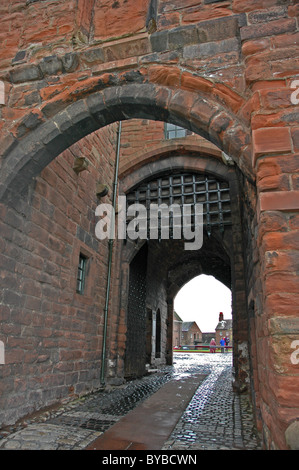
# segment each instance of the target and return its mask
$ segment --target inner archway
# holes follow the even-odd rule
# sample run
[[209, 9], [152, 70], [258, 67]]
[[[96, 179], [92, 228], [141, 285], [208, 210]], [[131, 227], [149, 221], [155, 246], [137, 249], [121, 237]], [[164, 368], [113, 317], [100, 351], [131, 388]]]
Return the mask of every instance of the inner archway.
[[[173, 343], [172, 330], [174, 319], [174, 299], [181, 288], [195, 277], [203, 274], [214, 276], [232, 292], [230, 304], [236, 314], [234, 318], [234, 335], [238, 346], [247, 334], [246, 326], [242, 319], [246, 316], [245, 291], [244, 279], [240, 275], [243, 271], [242, 261], [241, 226], [240, 220], [239, 193], [235, 169], [219, 159], [219, 154], [213, 157], [200, 153], [196, 155], [195, 148], [189, 155], [182, 147], [160, 154], [149, 154], [130, 172], [127, 164], [120, 176], [120, 194], [125, 194], [128, 209], [135, 204], [147, 207], [154, 203], [170, 205], [174, 203], [191, 204], [201, 201], [203, 206], [204, 224], [202, 249], [185, 250], [183, 238], [179, 240], [170, 233], [169, 239], [165, 239], [159, 234], [155, 240], [151, 239], [151, 233], [147, 230], [142, 234], [143, 243], [147, 244], [147, 257], [143, 260], [147, 263], [146, 290], [146, 310], [151, 313], [152, 323], [148, 329], [156, 335], [156, 312], [159, 311], [161, 316], [161, 358], [171, 365], [173, 358]], [[249, 377], [247, 359], [241, 355], [237, 346], [234, 355], [234, 365], [237, 376], [242, 376], [242, 380], [249, 385]], [[127, 239], [123, 255], [123, 270], [126, 264], [139, 250], [140, 244], [136, 239], [133, 243]], [[151, 358], [153, 367], [160, 363], [152, 349]], [[156, 346], [156, 336], [146, 344]], [[150, 212], [145, 217], [149, 223]], [[220, 306], [217, 316], [224, 309]]]
[[[203, 335], [205, 333], [213, 333], [215, 336], [215, 330], [219, 322], [219, 313], [222, 312], [224, 320], [232, 320], [231, 295], [231, 290], [213, 276], [202, 274], [193, 279], [183, 286], [177, 294], [174, 301], [174, 310], [184, 322], [196, 322]], [[203, 336], [202, 343], [207, 342]]]

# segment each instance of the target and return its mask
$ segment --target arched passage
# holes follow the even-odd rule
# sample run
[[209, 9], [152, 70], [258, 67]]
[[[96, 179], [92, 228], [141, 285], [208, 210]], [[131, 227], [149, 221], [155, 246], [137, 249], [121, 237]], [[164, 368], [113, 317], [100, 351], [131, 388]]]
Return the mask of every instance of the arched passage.
[[[5, 96], [1, 98], [1, 166], [0, 189], [1, 201], [24, 201], [21, 191], [57, 155], [78, 139], [101, 126], [119, 119], [141, 116], [168, 120], [186, 127], [192, 122], [195, 130], [213, 141], [236, 161], [248, 179], [243, 179], [242, 222], [246, 256], [246, 276], [253, 344], [256, 348], [255, 375], [262, 384], [255, 389], [261, 406], [266, 447], [287, 448], [285, 431], [296, 415], [298, 382], [297, 365], [290, 362], [292, 345], [299, 334], [292, 307], [298, 302], [296, 276], [298, 216], [298, 193], [296, 189], [298, 158], [298, 121], [291, 87], [295, 82], [295, 66], [298, 7], [290, 0], [281, 5], [274, 1], [269, 15], [268, 5], [238, 0], [224, 4], [209, 2], [181, 6], [162, 0], [158, 3], [143, 1], [137, 6], [132, 2], [113, 2], [114, 7], [106, 9], [107, 22], [103, 20], [102, 2], [83, 0], [58, 3], [28, 0], [19, 4], [17, 14], [13, 1], [5, 5], [1, 78], [5, 83]], [[0, 209], [5, 223], [17, 230], [13, 237], [17, 247], [14, 256], [7, 256], [3, 264], [12, 274], [20, 273], [20, 262], [29, 260], [18, 251], [25, 246], [19, 235], [24, 223], [24, 212], [15, 215], [4, 206]], [[21, 303], [15, 280], [10, 279], [14, 292], [3, 292], [2, 317], [8, 319], [5, 301], [15, 302], [13, 314], [18, 317]], [[145, 105], [142, 111], [132, 107], [132, 99]], [[6, 242], [11, 242], [12, 235], [2, 227]], [[26, 290], [37, 293], [34, 289], [26, 284]], [[258, 190], [247, 181], [256, 181]], [[35, 265], [40, 267], [41, 259], [35, 259]], [[31, 307], [37, 308], [37, 303], [31, 299]], [[56, 270], [47, 264], [47, 268], [51, 273]], [[126, 112], [120, 112], [120, 100]], [[48, 223], [45, 233], [54, 227]], [[4, 281], [7, 288], [8, 276], [3, 276]], [[88, 239], [81, 230], [80, 238]]]
[[[126, 194], [127, 198], [138, 203], [143, 201], [141, 194], [150, 194], [152, 185], [157, 188], [160, 183], [164, 196], [163, 201], [167, 203], [167, 194], [175, 194], [170, 186], [182, 180], [182, 173], [186, 175], [186, 183], [191, 191], [190, 181], [197, 181], [192, 179], [192, 175], [209, 175], [207, 179], [202, 176], [205, 186], [204, 191], [208, 192], [207, 182], [209, 178], [213, 184], [213, 188], [217, 189], [216, 180], [225, 181], [230, 195], [230, 212], [232, 216], [228, 226], [217, 225], [212, 229], [205, 226], [202, 249], [192, 251], [185, 250], [182, 240], [165, 240], [157, 241], [149, 239], [147, 243], [148, 249], [146, 258], [147, 266], [147, 310], [153, 312], [160, 310], [162, 321], [162, 341], [164, 356], [167, 363], [172, 363], [172, 346], [173, 308], [174, 299], [177, 293], [184, 284], [199, 274], [210, 274], [214, 276], [232, 290], [232, 301], [234, 314], [234, 333], [236, 348], [234, 356], [236, 375], [245, 384], [249, 385], [249, 358], [243, 355], [244, 345], [247, 341], [248, 332], [246, 326], [246, 319], [247, 315], [245, 281], [241, 274], [244, 270], [243, 261], [241, 224], [240, 220], [239, 193], [239, 186], [234, 167], [225, 165], [218, 154], [212, 156], [201, 152], [197, 153], [194, 146], [192, 153], [181, 148], [171, 149], [170, 153], [165, 152], [148, 155], [142, 164], [134, 166], [132, 172], [127, 165], [120, 175], [120, 194]], [[128, 241], [123, 251], [123, 264], [122, 269], [126, 270], [127, 261], [138, 249], [138, 245]], [[126, 289], [124, 289], [124, 297], [120, 305], [125, 305]], [[155, 364], [155, 357], [152, 355], [152, 364]], [[221, 210], [218, 199], [217, 211]]]
[[[191, 326], [194, 321], [200, 330], [199, 337], [195, 336], [187, 337], [192, 339], [191, 345], [199, 344], [201, 347], [209, 345], [211, 338], [215, 338], [216, 328], [219, 323], [220, 312], [228, 323], [223, 325], [223, 330], [218, 330], [217, 341], [219, 346], [220, 331], [222, 337], [228, 336], [230, 340], [230, 346], [233, 347], [232, 322], [232, 301], [231, 290], [213, 276], [202, 274], [193, 278], [182, 286], [175, 297], [174, 302], [175, 317], [174, 326], [174, 338], [177, 338], [173, 346], [178, 346], [184, 343], [178, 341], [179, 336], [178, 331], [182, 326], [182, 322], [188, 322], [187, 326]], [[231, 331], [227, 331], [228, 327]]]

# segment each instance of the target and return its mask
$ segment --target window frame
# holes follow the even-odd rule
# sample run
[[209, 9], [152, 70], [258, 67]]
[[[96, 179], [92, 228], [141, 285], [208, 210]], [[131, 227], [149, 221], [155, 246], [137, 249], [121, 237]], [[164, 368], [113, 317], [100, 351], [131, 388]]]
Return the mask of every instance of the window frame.
[[87, 272], [87, 266], [89, 258], [85, 254], [80, 251], [79, 256], [79, 261], [77, 267], [76, 288], [76, 293], [80, 295], [84, 295], [85, 291], [86, 278]]
[[[164, 127], [164, 132], [165, 138], [166, 140], [170, 140], [179, 138], [183, 138], [187, 136], [187, 129], [184, 128], [170, 123], [165, 122]], [[180, 133], [184, 133], [184, 135], [177, 135]], [[170, 135], [170, 134], [174, 134], [175, 135]]]

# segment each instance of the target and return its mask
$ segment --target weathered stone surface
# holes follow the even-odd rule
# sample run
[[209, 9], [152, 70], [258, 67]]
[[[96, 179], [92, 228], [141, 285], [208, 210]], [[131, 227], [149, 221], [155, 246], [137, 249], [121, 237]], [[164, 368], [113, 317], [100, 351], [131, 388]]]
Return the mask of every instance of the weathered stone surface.
[[202, 44], [191, 45], [184, 47], [183, 56], [187, 59], [197, 59], [214, 56], [220, 53], [227, 53], [233, 51], [239, 51], [240, 47], [240, 44], [237, 38], [232, 38], [224, 40], [215, 42], [209, 42]]
[[245, 40], [269, 36], [282, 34], [288, 32], [292, 32], [296, 31], [296, 25], [294, 19], [287, 19], [283, 20], [278, 20], [270, 22], [263, 26], [263, 28], [258, 24], [254, 26], [246, 26], [241, 29], [241, 40]]
[[68, 53], [61, 57], [64, 72], [74, 72], [77, 68], [79, 64], [79, 62], [78, 55], [75, 53]]
[[291, 450], [299, 450], [299, 421], [297, 420], [296, 420], [288, 426], [287, 430], [285, 431], [286, 441]]
[[292, 146], [290, 132], [288, 128], [278, 127], [266, 127], [268, 128], [263, 128], [253, 131], [254, 155], [254, 165], [257, 158], [263, 155], [276, 153], [277, 154], [288, 153], [292, 151]]
[[168, 41], [168, 31], [161, 31], [159, 32], [153, 33], [150, 38], [152, 49], [155, 52], [162, 52], [166, 50], [168, 50], [169, 46]]
[[291, 316], [287, 317], [279, 317], [271, 318], [269, 322], [270, 324], [270, 332], [273, 334], [297, 334], [299, 331], [299, 319], [295, 317]]
[[56, 56], [50, 56], [43, 58], [41, 62], [40, 63], [40, 67], [44, 76], [51, 75], [56, 75], [60, 72], [62, 71], [62, 61]]
[[10, 78], [13, 83], [20, 83], [30, 81], [38, 80], [42, 78], [42, 73], [39, 67], [34, 65], [30, 65], [26, 66], [20, 66], [17, 68], [13, 69], [10, 73]]

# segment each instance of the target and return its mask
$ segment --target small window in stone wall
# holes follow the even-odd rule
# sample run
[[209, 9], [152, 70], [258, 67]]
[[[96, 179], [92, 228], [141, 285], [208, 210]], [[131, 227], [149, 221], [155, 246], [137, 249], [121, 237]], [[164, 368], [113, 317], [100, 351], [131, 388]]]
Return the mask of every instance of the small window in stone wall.
[[194, 133], [193, 132], [183, 128], [184, 127], [177, 126], [166, 121], [164, 127], [165, 139], [169, 140], [170, 139], [179, 139], [183, 137], [186, 137], [186, 135], [191, 135]]
[[86, 273], [88, 258], [80, 252], [77, 274], [77, 285], [76, 292], [79, 294], [83, 295], [84, 293], [86, 274]]
[[183, 128], [179, 126], [174, 125], [170, 123], [165, 123], [165, 138], [168, 139], [172, 139], [185, 137], [185, 136], [190, 134], [190, 132]]

